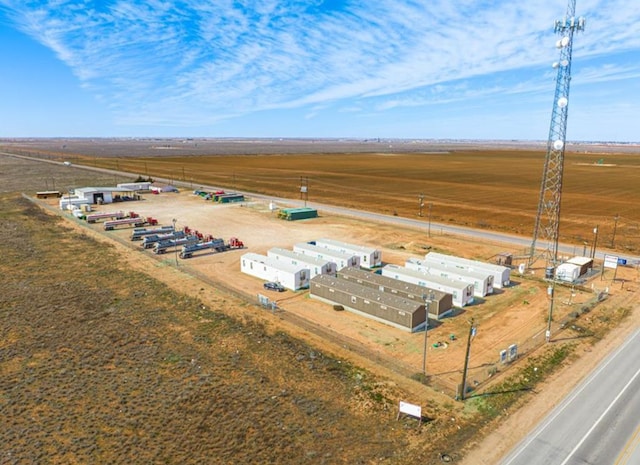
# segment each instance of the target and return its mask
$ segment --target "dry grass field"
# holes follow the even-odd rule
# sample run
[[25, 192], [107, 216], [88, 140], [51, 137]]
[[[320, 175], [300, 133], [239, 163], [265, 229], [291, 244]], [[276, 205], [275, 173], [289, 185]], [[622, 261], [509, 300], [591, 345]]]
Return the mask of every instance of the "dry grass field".
[[[347, 362], [330, 356], [280, 331], [270, 331], [254, 320], [228, 318], [227, 309], [247, 304], [225, 295], [206, 305], [195, 295], [174, 292], [162, 282], [131, 268], [114, 247], [74, 230], [16, 194], [0, 195], [1, 286], [0, 291], [0, 464], [135, 464], [168, 463], [182, 464], [305, 463], [312, 464], [433, 463], [437, 448], [447, 446], [446, 435], [451, 433], [450, 415], [432, 407], [428, 411], [429, 429], [417, 430], [415, 420], [395, 421], [395, 410], [398, 388]], [[427, 447], [418, 439], [433, 430]]]

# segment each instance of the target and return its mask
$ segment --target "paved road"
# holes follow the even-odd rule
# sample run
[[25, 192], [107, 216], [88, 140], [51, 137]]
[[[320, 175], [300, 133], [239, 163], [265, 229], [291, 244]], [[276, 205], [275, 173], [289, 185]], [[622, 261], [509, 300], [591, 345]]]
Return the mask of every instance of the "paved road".
[[555, 409], [500, 464], [505, 465], [577, 465], [582, 464], [605, 465], [611, 464], [620, 465], [640, 464], [640, 376], [640, 329], [637, 330]]

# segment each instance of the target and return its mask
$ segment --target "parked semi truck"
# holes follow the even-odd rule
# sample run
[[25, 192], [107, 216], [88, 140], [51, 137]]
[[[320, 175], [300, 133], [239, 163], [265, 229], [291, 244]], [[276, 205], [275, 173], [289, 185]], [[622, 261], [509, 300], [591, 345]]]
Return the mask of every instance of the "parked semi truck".
[[244, 248], [244, 243], [235, 237], [226, 242], [222, 239], [216, 238], [204, 242], [200, 242], [193, 244], [187, 244], [183, 246], [179, 255], [184, 259], [191, 258], [193, 254], [201, 251], [210, 250], [217, 252], [223, 252], [227, 250]]

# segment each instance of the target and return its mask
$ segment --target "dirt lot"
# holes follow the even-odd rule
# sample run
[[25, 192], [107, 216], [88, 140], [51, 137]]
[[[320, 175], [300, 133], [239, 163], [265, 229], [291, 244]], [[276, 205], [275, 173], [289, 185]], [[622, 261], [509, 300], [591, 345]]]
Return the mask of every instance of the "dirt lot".
[[[294, 222], [279, 220], [267, 202], [250, 200], [242, 204], [219, 205], [184, 191], [178, 194], [145, 195], [141, 201], [118, 206], [129, 208], [141, 215], [155, 217], [162, 224], [170, 224], [175, 217], [178, 227], [187, 226], [200, 232], [222, 238], [239, 237], [248, 248], [221, 253], [204, 253], [187, 260], [178, 259], [179, 268], [183, 271], [218, 283], [250, 297], [265, 293], [259, 279], [240, 273], [240, 256], [248, 251], [264, 254], [272, 247], [291, 249], [295, 243], [325, 237], [380, 248], [386, 263], [403, 264], [408, 257], [423, 257], [427, 249], [466, 256], [492, 257], [506, 249], [496, 244], [485, 244], [465, 238], [435, 234], [427, 241], [423, 233], [386, 225], [373, 225], [357, 220], [321, 214], [321, 218]], [[545, 297], [547, 285], [543, 281], [514, 273], [512, 286], [501, 290], [457, 312], [456, 317], [443, 319], [428, 335], [427, 370], [436, 386], [453, 396], [460, 379], [464, 358], [466, 337], [471, 317], [478, 328], [470, 361], [472, 383], [480, 383], [505, 367], [498, 364], [499, 352], [516, 343], [522, 355], [539, 346], [544, 339], [549, 305]], [[331, 331], [336, 340], [348, 345], [366, 348], [369, 355], [406, 376], [421, 372], [424, 340], [423, 333], [409, 334], [395, 328], [346, 312], [336, 312], [327, 304], [310, 299], [307, 292], [287, 292], [280, 294], [269, 294], [285, 312], [297, 315], [319, 327]], [[596, 292], [609, 288], [612, 300], [620, 291], [608, 280], [601, 280], [599, 273], [583, 288], [557, 286], [554, 319], [559, 324], [570, 314], [593, 302]], [[620, 269], [617, 278], [629, 279], [623, 295], [638, 288], [636, 269]], [[106, 233], [124, 240], [129, 239], [130, 231], [123, 230]], [[167, 265], [175, 265], [176, 256], [171, 252], [162, 258]], [[138, 254], [152, 254], [135, 243], [129, 243]], [[568, 329], [562, 337], [572, 337], [576, 331]], [[116, 206], [102, 206], [101, 210], [112, 209]], [[95, 230], [101, 230], [100, 224], [91, 226]], [[552, 332], [560, 331], [555, 324]]]

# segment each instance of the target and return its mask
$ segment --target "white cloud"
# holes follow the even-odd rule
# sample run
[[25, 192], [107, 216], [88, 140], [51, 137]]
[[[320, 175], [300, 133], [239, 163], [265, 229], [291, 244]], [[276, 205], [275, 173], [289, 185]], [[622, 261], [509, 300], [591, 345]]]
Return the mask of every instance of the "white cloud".
[[[88, 1], [40, 1], [0, 0], [17, 27], [50, 49], [68, 66], [86, 87], [104, 98], [126, 124], [202, 124], [266, 109], [308, 107], [307, 118], [336, 102], [348, 107], [381, 111], [404, 106], [428, 105], [500, 95], [541, 91], [541, 74], [554, 59], [552, 22], [564, 14], [564, 5], [550, 6], [547, 0], [517, 2], [502, 0], [491, 2], [436, 0], [429, 2], [390, 0], [344, 2], [345, 8], [323, 10], [320, 2], [273, 0], [220, 1], [188, 0], [180, 2], [153, 0], [137, 2], [118, 0], [99, 7]], [[581, 13], [588, 17], [587, 31], [576, 40], [575, 56], [589, 59], [640, 48], [640, 3], [626, 0], [584, 0]], [[638, 67], [599, 67], [595, 64], [577, 74], [583, 81], [627, 79], [638, 76]], [[529, 77], [505, 79], [505, 74], [529, 70]]]

